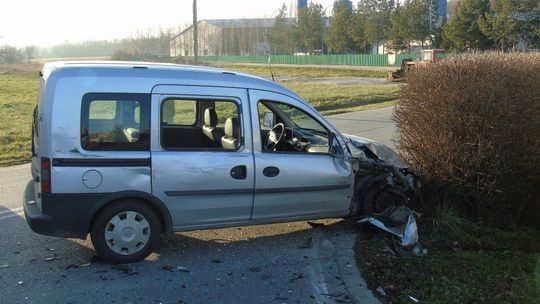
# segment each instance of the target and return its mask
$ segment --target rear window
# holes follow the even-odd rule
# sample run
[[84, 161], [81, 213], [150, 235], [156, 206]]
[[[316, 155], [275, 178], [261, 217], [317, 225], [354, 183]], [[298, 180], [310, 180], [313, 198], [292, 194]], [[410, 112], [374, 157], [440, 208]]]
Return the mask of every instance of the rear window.
[[32, 127], [33, 133], [35, 137], [39, 137], [38, 119], [38, 106], [37, 104], [34, 108], [33, 113]]
[[150, 142], [150, 115], [149, 110], [150, 98], [150, 94], [130, 94], [108, 93], [89, 93], [83, 97], [81, 110], [81, 146], [86, 150], [149, 150]]
[[39, 137], [38, 117], [38, 106], [37, 104], [34, 108], [33, 112], [32, 127], [32, 133], [31, 150], [32, 156], [36, 156], [36, 150], [37, 140]]

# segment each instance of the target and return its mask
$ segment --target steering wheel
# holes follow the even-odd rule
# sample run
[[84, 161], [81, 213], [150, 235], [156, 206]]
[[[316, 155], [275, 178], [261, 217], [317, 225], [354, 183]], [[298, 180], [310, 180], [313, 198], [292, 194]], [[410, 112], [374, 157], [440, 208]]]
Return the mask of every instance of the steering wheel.
[[264, 144], [266, 150], [272, 150], [281, 142], [284, 137], [285, 131], [285, 127], [283, 123], [279, 123], [272, 127], [272, 128], [267, 135]]

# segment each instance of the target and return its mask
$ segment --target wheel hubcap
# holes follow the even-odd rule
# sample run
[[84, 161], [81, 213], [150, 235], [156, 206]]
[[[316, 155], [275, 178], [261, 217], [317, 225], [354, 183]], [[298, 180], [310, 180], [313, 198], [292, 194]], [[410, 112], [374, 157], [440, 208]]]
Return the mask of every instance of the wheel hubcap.
[[132, 211], [127, 211], [118, 214], [111, 218], [107, 224], [105, 231], [105, 240], [110, 249], [116, 253], [122, 255], [128, 255], [136, 253], [144, 248], [148, 241], [150, 236], [150, 226], [147, 220], [139, 213]]

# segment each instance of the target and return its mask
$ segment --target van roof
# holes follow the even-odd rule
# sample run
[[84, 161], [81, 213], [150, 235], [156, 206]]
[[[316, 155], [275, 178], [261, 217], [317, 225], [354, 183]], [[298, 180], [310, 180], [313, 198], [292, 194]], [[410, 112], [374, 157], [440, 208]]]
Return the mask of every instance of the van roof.
[[81, 69], [99, 71], [106, 75], [106, 71], [126, 71], [126, 77], [135, 75], [127, 71], [133, 71], [133, 73], [140, 73], [146, 70], [151, 74], [140, 75], [146, 77], [153, 76], [162, 80], [168, 80], [168, 84], [222, 86], [268, 90], [284, 94], [304, 102], [302, 98], [295, 93], [280, 85], [260, 77], [223, 69], [210, 67], [162, 63], [142, 62], [114, 61], [56, 61], [47, 63], [43, 66], [42, 76], [46, 80], [51, 73], [59, 72], [63, 70]]

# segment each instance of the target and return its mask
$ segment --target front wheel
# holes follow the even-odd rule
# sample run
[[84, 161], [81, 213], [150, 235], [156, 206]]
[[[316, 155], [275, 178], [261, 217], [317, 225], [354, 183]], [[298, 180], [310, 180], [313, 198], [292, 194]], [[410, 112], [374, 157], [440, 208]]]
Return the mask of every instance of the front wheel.
[[159, 218], [154, 210], [149, 206], [140, 201], [123, 200], [114, 203], [98, 213], [91, 228], [91, 237], [94, 248], [103, 259], [113, 263], [128, 263], [142, 260], [148, 256], [156, 246], [159, 239], [160, 231], [160, 225]]
[[355, 185], [355, 192], [356, 204], [351, 213], [354, 215], [366, 215], [379, 214], [391, 207], [403, 205], [407, 205], [407, 198], [402, 189], [396, 186], [387, 185], [387, 175], [385, 174], [374, 176], [367, 176], [357, 181]]

